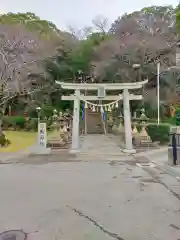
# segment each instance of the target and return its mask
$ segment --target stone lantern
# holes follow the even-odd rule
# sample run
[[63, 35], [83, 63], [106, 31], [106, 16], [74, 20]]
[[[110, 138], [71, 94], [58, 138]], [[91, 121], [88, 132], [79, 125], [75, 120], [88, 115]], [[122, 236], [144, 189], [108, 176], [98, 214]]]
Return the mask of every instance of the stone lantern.
[[151, 139], [146, 130], [147, 123], [149, 119], [145, 114], [145, 109], [143, 109], [145, 108], [141, 109], [141, 115], [139, 119], [140, 123], [141, 127], [142, 126], [141, 130], [139, 134], [140, 139], [143, 140], [147, 141], [152, 142]]
[[58, 113], [60, 114], [58, 115], [56, 108], [53, 112], [52, 120], [53, 120], [52, 128], [54, 128], [54, 130], [52, 134], [51, 135], [51, 139], [49, 141], [50, 145], [62, 146], [66, 144], [67, 143], [68, 135], [67, 126], [67, 122], [65, 117], [62, 112]]
[[120, 112], [118, 117], [119, 121], [119, 124], [117, 129], [119, 134], [124, 134], [124, 128], [123, 124], [124, 118], [121, 112]]
[[59, 135], [60, 138], [63, 143], [64, 141], [64, 132], [67, 130], [65, 124], [65, 120], [62, 112], [59, 112], [58, 121]]
[[68, 110], [64, 113], [64, 117], [65, 116], [67, 123], [67, 130], [69, 138], [71, 135], [71, 127], [72, 123], [70, 122], [72, 122], [72, 118], [71, 115]]
[[60, 124], [59, 132], [60, 136], [63, 140], [66, 144], [67, 143], [69, 138], [68, 125], [68, 121], [67, 116], [64, 116], [67, 114], [63, 114], [61, 111], [59, 114], [59, 126]]
[[137, 123], [138, 125], [137, 118], [137, 114], [135, 110], [132, 120], [133, 120], [132, 136], [135, 138], [140, 135], [139, 134], [139, 133], [137, 129]]
[[57, 110], [55, 109], [53, 110], [53, 114], [52, 118], [53, 124], [56, 124], [57, 122], [58, 115], [57, 114]]
[[108, 106], [107, 108], [108, 116], [107, 123], [109, 128], [112, 129], [114, 123], [113, 119], [111, 106]]

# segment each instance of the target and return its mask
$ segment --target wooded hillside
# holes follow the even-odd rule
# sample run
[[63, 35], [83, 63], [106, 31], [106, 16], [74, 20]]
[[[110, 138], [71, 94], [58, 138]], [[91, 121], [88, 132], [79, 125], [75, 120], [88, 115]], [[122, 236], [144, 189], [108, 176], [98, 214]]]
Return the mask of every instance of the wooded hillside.
[[[32, 13], [21, 13], [15, 14], [11, 13], [0, 16], [0, 81], [2, 85], [2, 99], [7, 99], [6, 104], [13, 104], [16, 109], [18, 104], [22, 105], [22, 109], [29, 111], [29, 107], [22, 92], [28, 92], [28, 99], [30, 98], [32, 102], [31, 108], [35, 108], [35, 106], [45, 104], [54, 107], [62, 108], [62, 104], [59, 100], [59, 96], [61, 91], [58, 87], [54, 85], [55, 80], [60, 79], [64, 81], [89, 81], [93, 79], [98, 82], [126, 82], [139, 81], [148, 78], [150, 83], [146, 88], [144, 93], [147, 101], [153, 101], [155, 92], [154, 87], [156, 80], [156, 69], [157, 61], [161, 62], [161, 76], [160, 80], [162, 99], [164, 101], [173, 101], [175, 84], [177, 74], [168, 68], [176, 65], [176, 44], [178, 40], [178, 35], [177, 31], [180, 27], [180, 11], [178, 6], [176, 10], [169, 6], [165, 7], [161, 6], [152, 6], [130, 14], [125, 14], [112, 23], [110, 29], [107, 29], [107, 19], [94, 19], [93, 24], [97, 31], [94, 32], [92, 27], [86, 28], [80, 31], [84, 33], [85, 38], [79, 37], [73, 29], [69, 32], [64, 32], [60, 30], [52, 23], [41, 19]], [[40, 86], [41, 88], [38, 93], [34, 90]], [[134, 64], [139, 65], [139, 68], [133, 68]]]

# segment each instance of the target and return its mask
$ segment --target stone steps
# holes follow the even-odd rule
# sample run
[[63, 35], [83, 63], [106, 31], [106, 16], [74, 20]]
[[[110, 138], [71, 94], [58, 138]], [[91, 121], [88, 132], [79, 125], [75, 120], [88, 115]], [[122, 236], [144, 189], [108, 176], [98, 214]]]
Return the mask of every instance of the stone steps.
[[87, 117], [86, 121], [87, 127], [87, 133], [90, 134], [104, 134], [104, 130], [101, 117], [101, 113], [99, 112], [93, 112], [89, 109], [87, 109]]

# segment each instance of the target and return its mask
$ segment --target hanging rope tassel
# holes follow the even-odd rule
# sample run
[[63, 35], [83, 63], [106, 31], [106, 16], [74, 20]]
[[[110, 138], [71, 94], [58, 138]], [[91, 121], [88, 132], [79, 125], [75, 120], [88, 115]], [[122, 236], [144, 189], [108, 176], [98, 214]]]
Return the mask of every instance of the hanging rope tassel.
[[108, 112], [111, 112], [111, 106], [109, 104], [108, 108]]
[[83, 107], [87, 109], [88, 107], [88, 105], [86, 101], [85, 103], [85, 107]]
[[116, 103], [115, 103], [111, 105], [111, 108], [114, 109], [116, 108]]
[[95, 106], [93, 104], [92, 111], [92, 112], [96, 112]]
[[104, 113], [104, 110], [102, 105], [100, 108], [101, 113]]

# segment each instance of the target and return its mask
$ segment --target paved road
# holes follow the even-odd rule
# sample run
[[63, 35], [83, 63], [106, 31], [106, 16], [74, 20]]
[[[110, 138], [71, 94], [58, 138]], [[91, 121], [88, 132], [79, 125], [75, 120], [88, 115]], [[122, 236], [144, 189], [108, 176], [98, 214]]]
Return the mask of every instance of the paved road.
[[[88, 239], [108, 240], [112, 239], [127, 240], [147, 240], [151, 239], [160, 240], [177, 240], [180, 236], [180, 201], [177, 196], [168, 190], [165, 186], [174, 187], [174, 190], [179, 191], [179, 185], [174, 178], [158, 173], [158, 176], [162, 176], [167, 185], [155, 182], [149, 173], [134, 165], [127, 165], [123, 163], [101, 162], [54, 163], [43, 165], [31, 165], [13, 164], [0, 166], [0, 232], [10, 229], [22, 229], [29, 234], [29, 239], [34, 240], [84, 240]], [[155, 170], [149, 167], [151, 171]]]
[[30, 159], [20, 159], [21, 164], [4, 164], [0, 165], [0, 232], [10, 229], [22, 229], [28, 233], [28, 240], [88, 240], [92, 239], [105, 240], [178, 240], [180, 237], [180, 182], [171, 176], [162, 172], [154, 167], [144, 166], [143, 168], [136, 165], [135, 160], [130, 156], [123, 155], [118, 147], [104, 136], [98, 136], [95, 140], [93, 136], [89, 136], [81, 147], [82, 153], [77, 156], [77, 158], [70, 162], [63, 162], [63, 156], [58, 155], [46, 157], [38, 157]]

